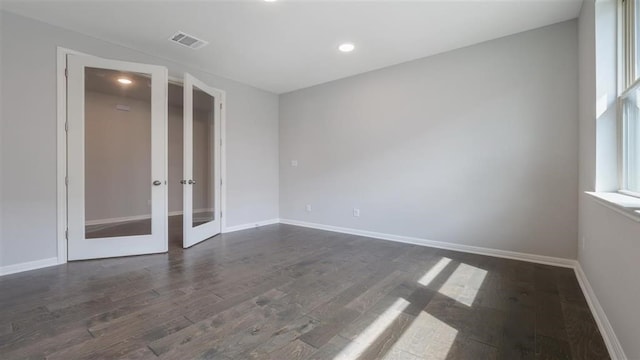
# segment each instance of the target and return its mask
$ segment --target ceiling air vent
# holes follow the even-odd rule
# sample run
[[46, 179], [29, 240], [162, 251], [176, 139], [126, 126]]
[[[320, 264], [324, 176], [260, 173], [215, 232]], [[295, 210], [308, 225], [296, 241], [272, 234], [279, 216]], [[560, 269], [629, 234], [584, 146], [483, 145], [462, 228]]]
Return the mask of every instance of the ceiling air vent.
[[208, 44], [208, 42], [187, 34], [183, 32], [179, 31], [170, 38], [169, 40], [178, 44], [188, 47], [192, 49], [198, 49]]

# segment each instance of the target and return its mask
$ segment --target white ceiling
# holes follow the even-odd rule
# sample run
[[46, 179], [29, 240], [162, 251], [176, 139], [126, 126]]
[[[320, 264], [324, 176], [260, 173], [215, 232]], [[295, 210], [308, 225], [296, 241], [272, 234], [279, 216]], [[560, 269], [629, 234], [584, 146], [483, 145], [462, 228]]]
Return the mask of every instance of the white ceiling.
[[[281, 0], [276, 2], [252, 1], [37, 1], [11, 1], [3, 1], [4, 10], [79, 32], [192, 66], [205, 71], [277, 93], [282, 93], [435, 54], [577, 17], [582, 1], [573, 0], [367, 1], [325, 1]], [[179, 29], [210, 42], [206, 47], [194, 51], [166, 40]], [[354, 42], [357, 50], [348, 54], [339, 53], [336, 46], [345, 41]]]

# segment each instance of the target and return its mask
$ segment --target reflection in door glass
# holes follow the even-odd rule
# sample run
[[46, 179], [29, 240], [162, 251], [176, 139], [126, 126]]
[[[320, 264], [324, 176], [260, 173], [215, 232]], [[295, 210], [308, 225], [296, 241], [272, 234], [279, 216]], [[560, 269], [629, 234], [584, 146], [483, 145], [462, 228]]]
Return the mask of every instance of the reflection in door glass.
[[215, 114], [214, 108], [215, 104], [215, 99], [210, 95], [199, 89], [194, 86], [193, 91], [193, 179], [195, 182], [192, 186], [193, 202], [193, 227], [215, 220], [215, 210], [214, 203], [215, 192], [214, 186], [215, 172], [214, 162], [215, 148], [214, 144], [215, 138], [214, 134]]
[[85, 77], [85, 232], [86, 238], [97, 238], [151, 234], [151, 116], [151, 79], [149, 75], [94, 68], [85, 68]]

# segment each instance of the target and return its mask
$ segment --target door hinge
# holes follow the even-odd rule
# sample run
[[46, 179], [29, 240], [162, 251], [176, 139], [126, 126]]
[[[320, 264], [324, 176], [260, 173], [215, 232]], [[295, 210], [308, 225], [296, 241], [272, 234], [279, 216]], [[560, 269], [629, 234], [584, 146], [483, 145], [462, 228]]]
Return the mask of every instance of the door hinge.
[[65, 77], [68, 78], [68, 70], [69, 69], [65, 68]]
[[68, 229], [66, 229], [65, 232], [65, 238], [67, 241], [69, 237], [68, 234]]
[[69, 179], [67, 175], [65, 178], [65, 184], [67, 187], [69, 183]]
[[220, 102], [220, 110], [222, 110], [223, 106], [222, 102], [221, 104]]
[[220, 218], [224, 217], [223, 216], [223, 212], [221, 210], [220, 214]]
[[65, 122], [65, 132], [68, 132], [69, 126], [68, 127], [68, 122], [69, 121]]
[[220, 184], [222, 187], [223, 182], [222, 178], [221, 180], [220, 178]]

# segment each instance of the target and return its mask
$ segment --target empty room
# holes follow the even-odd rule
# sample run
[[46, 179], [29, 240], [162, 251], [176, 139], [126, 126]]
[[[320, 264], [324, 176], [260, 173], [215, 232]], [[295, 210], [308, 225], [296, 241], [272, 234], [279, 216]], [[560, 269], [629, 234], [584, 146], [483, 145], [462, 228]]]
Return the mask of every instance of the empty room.
[[419, 360], [548, 359], [640, 360], [640, 4], [640, 0], [238, 0], [232, 1], [0, 0], [0, 359], [214, 359]]

